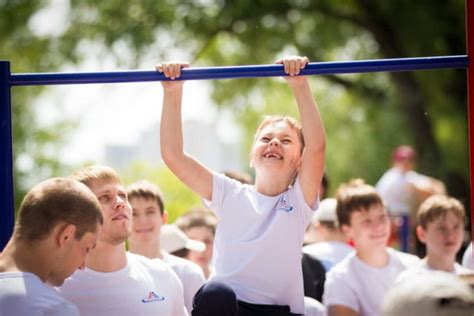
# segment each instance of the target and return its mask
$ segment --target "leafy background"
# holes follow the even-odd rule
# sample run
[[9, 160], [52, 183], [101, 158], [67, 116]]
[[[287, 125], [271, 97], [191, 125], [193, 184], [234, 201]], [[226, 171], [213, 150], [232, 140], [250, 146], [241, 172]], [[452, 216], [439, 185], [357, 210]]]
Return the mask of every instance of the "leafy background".
[[[29, 23], [36, 13], [49, 4], [46, 0], [2, 0], [0, 4], [0, 58], [11, 61], [12, 72], [50, 72], [60, 70], [64, 64], [78, 64], [92, 53], [80, 49], [88, 42], [100, 48], [97, 58], [101, 57], [100, 52], [114, 55], [116, 64], [125, 69], [137, 67], [146, 55], [156, 60], [171, 59], [170, 51], [180, 50], [197, 66], [267, 64], [286, 54], [307, 55], [311, 61], [327, 61], [451, 55], [465, 55], [464, 0], [443, 1], [299, 0], [198, 0], [150, 0], [134, 1], [112, 0], [70, 0], [66, 26], [61, 33], [44, 36], [35, 35]], [[389, 165], [390, 152], [399, 144], [410, 144], [416, 148], [420, 156], [418, 168], [421, 172], [440, 178], [446, 183], [449, 193], [469, 205], [469, 183], [466, 90], [466, 70], [438, 70], [434, 71], [384, 73], [311, 77], [312, 87], [323, 116], [328, 136], [326, 169], [330, 180], [330, 192], [334, 191], [340, 183], [354, 177], [362, 177], [373, 185]], [[67, 174], [79, 167], [57, 159], [58, 153], [81, 120], [62, 120], [46, 128], [39, 124], [29, 104], [46, 88], [15, 88], [12, 92], [16, 206], [31, 183], [50, 176]], [[212, 81], [212, 97], [220, 111], [231, 111], [247, 139], [244, 152], [248, 152], [253, 133], [262, 115], [268, 113], [297, 114], [289, 91], [283, 81], [264, 79], [238, 79]], [[138, 162], [122, 173], [126, 182], [145, 176], [159, 184], [165, 193], [172, 218], [198, 202], [197, 198], [178, 183], [170, 173], [152, 162]], [[18, 163], [26, 159], [33, 163], [27, 171]]]

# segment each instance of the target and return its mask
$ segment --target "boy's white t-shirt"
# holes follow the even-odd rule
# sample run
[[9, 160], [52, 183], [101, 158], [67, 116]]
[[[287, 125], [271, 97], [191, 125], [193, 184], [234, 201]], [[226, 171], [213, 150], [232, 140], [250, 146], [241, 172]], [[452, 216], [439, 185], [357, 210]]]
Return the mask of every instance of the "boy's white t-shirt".
[[[163, 261], [169, 265], [177, 275], [182, 283], [184, 292], [184, 303], [188, 312], [192, 312], [192, 304], [194, 296], [201, 286], [205, 283], [205, 279], [204, 274], [200, 266], [195, 263], [185, 259], [172, 255], [168, 253], [163, 253]], [[156, 260], [161, 260], [159, 259], [153, 259]]]
[[305, 230], [318, 203], [311, 207], [306, 204], [303, 195], [298, 178], [293, 186], [286, 191], [276, 196], [267, 196], [257, 192], [253, 186], [242, 184], [221, 174], [214, 174], [213, 181], [212, 202], [203, 200], [205, 204], [215, 212], [219, 220], [215, 235], [213, 260], [215, 269], [210, 277], [210, 281], [220, 281], [229, 285], [236, 293], [238, 300], [256, 304], [289, 305], [292, 313], [304, 314], [304, 297], [301, 260], [301, 249], [303, 242]]
[[473, 241], [471, 241], [465, 251], [463, 255], [462, 261], [462, 265], [467, 268], [474, 270], [474, 260], [473, 245]]
[[303, 247], [303, 252], [309, 255], [314, 257], [320, 261], [324, 267], [327, 272], [336, 264], [343, 260], [350, 253], [354, 252], [354, 248], [344, 242], [338, 241], [320, 241]]
[[76, 306], [72, 303], [66, 300], [59, 295], [56, 290], [43, 282], [34, 274], [26, 272], [6, 272], [0, 274], [0, 315], [50, 315], [55, 316], [66, 315], [79, 316], [79, 312]]
[[172, 316], [188, 314], [184, 306], [182, 285], [174, 271], [163, 261], [152, 260], [145, 257], [127, 252], [127, 266], [120, 270], [112, 272], [98, 272], [87, 268], [83, 270], [77, 270], [58, 290], [61, 296], [77, 305], [81, 315], [112, 315], [116, 316], [125, 315], [167, 315]]
[[328, 308], [333, 305], [340, 305], [345, 306], [355, 311], [360, 315], [380, 315], [382, 302], [385, 295], [394, 283], [398, 275], [403, 271], [419, 262], [419, 258], [413, 255], [400, 252], [390, 248], [386, 248], [389, 255], [389, 262], [385, 267], [377, 268], [369, 266], [359, 259], [355, 253], [350, 254], [342, 261], [334, 266], [326, 275], [326, 279], [323, 297], [323, 303]]
[[[427, 274], [434, 271], [440, 271], [435, 269], [434, 269], [428, 265], [426, 259], [422, 259], [419, 263], [402, 272], [397, 278], [395, 283], [405, 282], [403, 281], [409, 280], [417, 276]], [[446, 273], [450, 273], [454, 275], [459, 276], [463, 274], [470, 274], [474, 273], [474, 271], [462, 266], [458, 262], [454, 262], [453, 266], [453, 270]]]

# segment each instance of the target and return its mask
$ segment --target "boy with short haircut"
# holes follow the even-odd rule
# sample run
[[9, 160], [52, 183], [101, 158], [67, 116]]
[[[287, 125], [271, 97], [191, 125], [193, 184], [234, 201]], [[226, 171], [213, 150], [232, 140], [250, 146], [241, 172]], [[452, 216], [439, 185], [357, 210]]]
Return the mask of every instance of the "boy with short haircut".
[[415, 256], [399, 252], [386, 246], [390, 235], [390, 221], [381, 198], [374, 187], [366, 184], [360, 179], [349, 181], [351, 182], [340, 187], [337, 193], [337, 215], [341, 228], [348, 238], [352, 239], [355, 245], [355, 253], [350, 254], [342, 261], [336, 265], [327, 273], [323, 301], [324, 305], [328, 307], [328, 315], [379, 315], [381, 306], [385, 293], [389, 290], [398, 274], [410, 266], [416, 263], [419, 259]]
[[[128, 240], [129, 252], [139, 254], [145, 256], [151, 259], [162, 260], [170, 266], [178, 276], [183, 285], [184, 295], [184, 302], [188, 311], [191, 312], [193, 298], [197, 291], [205, 282], [204, 275], [200, 267], [196, 264], [190, 261], [170, 254], [164, 251], [160, 242], [160, 237], [163, 225], [166, 224], [168, 215], [165, 209], [163, 198], [159, 188], [155, 185], [145, 180], [140, 180], [128, 186], [127, 191], [130, 203], [133, 211], [132, 232]], [[201, 248], [205, 248], [204, 243]]]
[[52, 286], [58, 286], [77, 269], [83, 269], [85, 257], [96, 245], [99, 228], [103, 221], [99, 204], [94, 194], [83, 184], [75, 180], [63, 178], [52, 178], [37, 185], [30, 190], [22, 201], [12, 237], [0, 256], [0, 315], [79, 315], [79, 311], [75, 305], [59, 296]]
[[104, 219], [104, 223], [99, 235], [96, 248], [92, 250], [85, 264], [86, 268], [73, 274], [58, 290], [63, 297], [75, 303], [82, 315], [167, 315], [172, 316], [187, 315], [183, 300], [183, 291], [181, 283], [176, 275], [170, 267], [161, 261], [156, 262], [142, 256], [126, 252], [125, 243], [131, 232], [132, 209], [129, 203], [126, 191], [116, 171], [109, 167], [99, 166], [91, 166], [75, 173], [72, 177], [88, 186], [98, 199]]
[[325, 144], [325, 133], [323, 123], [308, 80], [305, 76], [299, 76], [301, 71], [309, 62], [307, 57], [289, 56], [278, 61], [286, 74], [285, 78], [295, 98], [301, 118], [301, 125], [295, 118], [279, 115], [269, 116], [262, 121], [255, 134], [250, 157], [250, 164], [255, 170], [255, 185], [247, 185], [210, 170], [183, 150], [181, 111], [183, 81], [172, 80], [181, 77], [181, 69], [190, 64], [176, 62], [159, 64], [155, 67], [171, 81], [161, 81], [164, 90], [160, 132], [161, 155], [168, 168], [187, 186], [202, 197], [206, 204], [218, 217], [215, 244], [214, 269], [208, 282], [199, 290], [194, 299], [193, 316], [208, 315], [259, 315], [284, 316], [305, 314], [301, 259], [301, 250], [305, 230], [312, 214], [318, 205], [319, 187], [324, 168]]
[[454, 198], [443, 195], [435, 195], [430, 197], [421, 204], [417, 213], [417, 223], [416, 232], [420, 241], [426, 245], [426, 257], [421, 260], [420, 264], [406, 271], [399, 276], [399, 281], [403, 281], [413, 276], [435, 270], [439, 270], [457, 275], [474, 273], [474, 271], [462, 266], [456, 262], [456, 256], [462, 245], [464, 234], [464, 229], [466, 220], [465, 209], [461, 202]]

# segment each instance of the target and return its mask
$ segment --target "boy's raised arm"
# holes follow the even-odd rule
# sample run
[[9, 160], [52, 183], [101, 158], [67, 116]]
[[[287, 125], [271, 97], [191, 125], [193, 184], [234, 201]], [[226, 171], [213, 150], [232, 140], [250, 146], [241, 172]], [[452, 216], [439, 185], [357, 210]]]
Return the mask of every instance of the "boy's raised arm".
[[[186, 185], [192, 190], [202, 197], [208, 200], [212, 200], [212, 186], [213, 180], [212, 171], [207, 168], [198, 161], [184, 152], [183, 145], [183, 138], [181, 112], [183, 87], [184, 81], [162, 81], [163, 89], [163, 103], [160, 130], [160, 142], [162, 158], [170, 170]], [[172, 79], [179, 78], [181, 72], [181, 68], [188, 67], [188, 63], [164, 63], [156, 66], [156, 69]]]
[[309, 61], [307, 57], [297, 57], [293, 56], [279, 60], [277, 63], [284, 64], [285, 72], [291, 76], [285, 77], [289, 85], [296, 100], [299, 110], [305, 146], [302, 159], [301, 167], [299, 171], [299, 180], [302, 188], [306, 203], [313, 206], [319, 194], [319, 187], [324, 171], [325, 149], [326, 140], [324, 127], [318, 107], [313, 97], [307, 77], [303, 76], [298, 76], [300, 70], [304, 68]]

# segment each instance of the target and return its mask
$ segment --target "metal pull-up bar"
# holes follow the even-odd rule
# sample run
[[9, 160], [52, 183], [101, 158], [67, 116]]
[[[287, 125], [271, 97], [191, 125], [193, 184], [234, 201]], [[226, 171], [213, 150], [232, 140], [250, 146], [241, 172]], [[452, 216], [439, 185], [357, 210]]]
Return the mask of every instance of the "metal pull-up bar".
[[[301, 75], [353, 74], [358, 73], [406, 71], [451, 68], [467, 68], [469, 58], [465, 55], [458, 56], [449, 56], [389, 59], [333, 62], [316, 62], [310, 63], [301, 71]], [[110, 83], [160, 81], [170, 80], [157, 71], [119, 71], [115, 72], [95, 72], [73, 73], [45, 73], [23, 74], [12, 74], [10, 80], [10, 86], [52, 85], [73, 84]], [[285, 76], [282, 65], [271, 64], [271, 65], [234, 66], [222, 67], [200, 67], [183, 69], [179, 80], [201, 80], [239, 78], [251, 78]]]
[[[12, 234], [14, 222], [13, 217], [14, 212], [13, 193], [13, 162], [11, 108], [11, 87], [19, 86], [78, 84], [107, 83], [158, 81], [170, 80], [157, 71], [128, 71], [106, 72], [60, 73], [11, 74], [9, 61], [0, 61], [0, 251], [5, 246]], [[469, 61], [467, 55], [458, 56], [449, 56], [371, 60], [334, 62], [318, 62], [310, 63], [301, 71], [301, 75], [352, 74], [357, 73], [406, 71], [440, 69], [469, 68]], [[285, 76], [282, 65], [271, 64], [273, 65], [247, 66], [217, 67], [189, 68], [183, 69], [180, 80], [201, 80], [239, 78], [251, 78], [281, 76]]]

